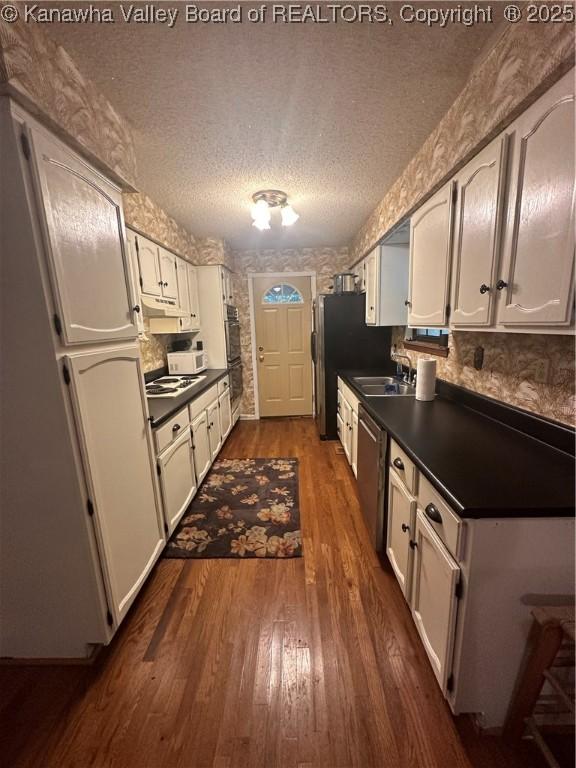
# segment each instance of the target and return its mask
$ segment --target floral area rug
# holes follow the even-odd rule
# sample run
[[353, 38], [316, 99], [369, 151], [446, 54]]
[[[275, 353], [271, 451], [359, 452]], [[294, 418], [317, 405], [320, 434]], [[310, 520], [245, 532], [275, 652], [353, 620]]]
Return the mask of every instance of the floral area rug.
[[171, 538], [164, 552], [166, 558], [285, 558], [302, 556], [299, 510], [298, 458], [276, 458], [272, 459], [221, 459], [216, 461]]

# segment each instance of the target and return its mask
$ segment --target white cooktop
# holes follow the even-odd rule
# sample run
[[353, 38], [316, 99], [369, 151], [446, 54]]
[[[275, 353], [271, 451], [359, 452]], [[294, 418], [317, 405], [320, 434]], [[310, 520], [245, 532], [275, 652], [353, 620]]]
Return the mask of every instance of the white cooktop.
[[164, 376], [154, 380], [146, 385], [146, 395], [151, 398], [161, 397], [165, 398], [170, 397], [176, 397], [196, 386], [207, 377], [205, 375], [184, 375], [180, 376]]

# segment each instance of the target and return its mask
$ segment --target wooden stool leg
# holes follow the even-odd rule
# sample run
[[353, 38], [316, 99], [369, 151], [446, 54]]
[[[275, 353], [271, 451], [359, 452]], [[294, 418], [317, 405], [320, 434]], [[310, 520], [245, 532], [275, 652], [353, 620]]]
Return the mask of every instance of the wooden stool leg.
[[528, 644], [528, 654], [520, 676], [516, 691], [511, 703], [504, 729], [504, 736], [507, 740], [517, 741], [523, 737], [525, 719], [531, 715], [545, 679], [543, 673], [553, 662], [562, 642], [563, 630], [558, 622], [549, 622], [541, 624], [534, 620], [530, 634]]

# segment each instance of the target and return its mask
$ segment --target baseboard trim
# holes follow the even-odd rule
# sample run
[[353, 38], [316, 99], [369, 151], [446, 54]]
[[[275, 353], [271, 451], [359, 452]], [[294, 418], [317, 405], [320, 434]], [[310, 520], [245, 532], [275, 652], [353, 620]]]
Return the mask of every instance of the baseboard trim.
[[95, 661], [104, 646], [100, 645], [94, 645], [89, 656], [78, 658], [71, 657], [37, 658], [3, 657], [0, 658], [0, 666], [91, 666]]

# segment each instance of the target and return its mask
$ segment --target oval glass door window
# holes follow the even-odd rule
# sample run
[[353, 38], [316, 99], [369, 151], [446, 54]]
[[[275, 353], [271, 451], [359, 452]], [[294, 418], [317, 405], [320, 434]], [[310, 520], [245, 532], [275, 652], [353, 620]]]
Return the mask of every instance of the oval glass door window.
[[271, 287], [263, 294], [263, 303], [272, 303], [276, 304], [280, 303], [284, 304], [289, 303], [304, 303], [304, 300], [300, 292], [292, 285], [282, 283]]

